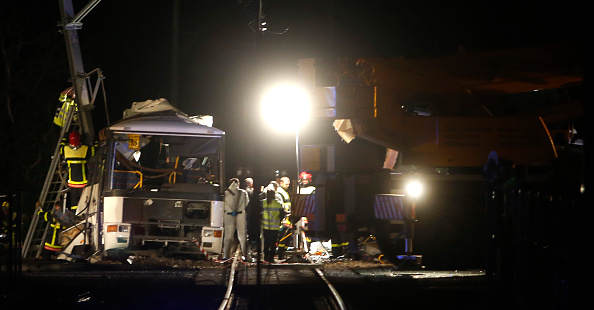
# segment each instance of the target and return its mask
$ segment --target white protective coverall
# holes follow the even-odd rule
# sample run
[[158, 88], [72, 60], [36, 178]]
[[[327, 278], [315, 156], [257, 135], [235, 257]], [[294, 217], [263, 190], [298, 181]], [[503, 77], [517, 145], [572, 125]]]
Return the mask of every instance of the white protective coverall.
[[233, 181], [225, 192], [224, 199], [224, 258], [231, 258], [231, 249], [234, 239], [234, 234], [236, 230], [243, 256], [248, 256], [247, 239], [246, 221], [247, 217], [245, 209], [249, 202], [249, 198], [247, 192], [244, 190], [239, 188], [239, 184]]

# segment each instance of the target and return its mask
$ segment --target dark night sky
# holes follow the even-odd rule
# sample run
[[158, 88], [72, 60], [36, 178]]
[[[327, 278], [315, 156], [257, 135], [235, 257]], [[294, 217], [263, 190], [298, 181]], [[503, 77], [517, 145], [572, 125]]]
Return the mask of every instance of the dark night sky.
[[[470, 50], [541, 44], [578, 37], [581, 32], [577, 11], [578, 7], [566, 1], [501, 1], [493, 2], [459, 1], [452, 3], [444, 1], [314, 1], [265, 1], [264, 10], [272, 32], [290, 28], [286, 35], [267, 34], [257, 42], [254, 33], [247, 27], [257, 8], [246, 1], [196, 1], [180, 0], [179, 89], [180, 95], [177, 104], [188, 109], [188, 113], [220, 113], [238, 104], [232, 99], [241, 88], [253, 80], [254, 63], [260, 58], [266, 72], [275, 71], [291, 75], [298, 58], [330, 56], [415, 56], [452, 54], [460, 44]], [[105, 72], [112, 100], [127, 103], [160, 97], [170, 97], [171, 39], [171, 23], [172, 1], [103, 1], [83, 20], [84, 26], [80, 33], [86, 70], [100, 66]], [[81, 4], [87, 1], [73, 1]]]
[[[296, 62], [298, 58], [353, 56], [357, 57], [432, 56], [453, 54], [462, 44], [468, 51], [557, 43], [580, 39], [584, 30], [580, 13], [583, 6], [582, 1], [510, 1], [447, 1], [425, 0], [414, 1], [292, 0], [273, 0], [264, 2], [264, 12], [272, 33], [288, 29], [283, 35], [267, 34], [258, 38], [247, 25], [256, 17], [257, 1], [200, 1], [180, 0], [178, 65], [178, 100], [173, 103], [189, 114], [213, 114], [216, 126], [226, 131], [229, 152], [247, 147], [242, 141], [249, 140], [248, 135], [260, 135], [263, 129], [255, 118], [256, 97], [259, 79], [295, 74]], [[172, 0], [152, 1], [126, 0], [122, 1], [102, 1], [83, 21], [83, 28], [79, 33], [86, 72], [100, 66], [104, 73], [111, 120], [119, 119], [121, 112], [133, 102], [163, 97], [171, 98], [172, 30]], [[36, 10], [44, 10], [42, 22], [46, 22], [48, 27], [54, 27], [59, 19], [59, 1], [46, 1]], [[75, 6], [80, 8], [89, 1], [74, 0]], [[291, 143], [280, 144], [279, 148], [291, 148]], [[98, 117], [98, 128], [105, 121]], [[99, 106], [96, 111], [102, 114], [103, 107]], [[235, 161], [231, 165], [248, 164]], [[289, 159], [287, 165], [294, 163], [294, 159]]]

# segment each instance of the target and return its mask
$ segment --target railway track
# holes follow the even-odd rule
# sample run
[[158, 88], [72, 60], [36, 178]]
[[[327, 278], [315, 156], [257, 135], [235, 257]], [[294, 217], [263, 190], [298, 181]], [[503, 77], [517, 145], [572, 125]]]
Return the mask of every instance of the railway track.
[[227, 285], [227, 289], [224, 296], [223, 300], [218, 309], [223, 310], [231, 309], [233, 303], [234, 297], [233, 290], [235, 283], [235, 277], [237, 266], [239, 262], [239, 249], [235, 252], [229, 273]]
[[236, 310], [251, 309], [315, 309], [319, 310], [336, 309], [380, 309], [398, 299], [398, 306], [422, 309], [433, 309], [444, 302], [448, 305], [459, 305], [458, 309], [496, 309], [497, 303], [490, 302], [485, 305], [491, 296], [484, 282], [484, 271], [460, 271], [400, 270], [386, 265], [366, 266], [343, 264], [316, 264], [308, 263], [260, 265], [242, 262], [236, 255], [231, 262], [202, 262], [199, 267], [186, 267], [183, 260], [172, 262], [169, 267], [145, 265], [137, 261], [138, 265], [96, 265], [38, 261], [31, 264], [23, 274], [18, 294], [0, 301], [3, 305], [25, 308], [43, 306], [50, 302], [69, 309], [230, 309]]
[[310, 264], [296, 263], [265, 265], [247, 264], [240, 262], [238, 252], [236, 252], [227, 274], [227, 288], [222, 301], [218, 308], [220, 310], [267, 309], [294, 309], [343, 310], [347, 309], [342, 298], [334, 286], [327, 278], [318, 264]]

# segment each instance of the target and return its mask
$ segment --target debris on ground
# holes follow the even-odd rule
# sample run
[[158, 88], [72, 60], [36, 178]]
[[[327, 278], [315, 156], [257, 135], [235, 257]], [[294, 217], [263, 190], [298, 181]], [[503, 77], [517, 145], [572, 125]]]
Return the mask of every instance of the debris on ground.
[[[337, 257], [331, 256], [332, 248], [330, 242], [311, 242], [308, 253], [296, 259], [297, 255], [290, 256], [288, 260], [275, 260], [275, 263], [305, 263], [309, 262], [319, 264], [323, 264], [325, 268], [329, 269], [348, 268], [363, 268], [394, 267], [391, 263], [382, 258], [381, 253], [372, 235], [365, 240], [359, 243], [359, 251], [356, 253], [349, 253], [345, 255]], [[163, 257], [152, 255], [147, 256], [137, 255], [135, 256], [129, 256], [126, 260], [121, 262], [113, 261], [103, 261], [98, 263], [103, 264], [129, 264], [135, 266], [170, 267], [177, 268], [225, 268], [228, 266], [227, 261], [218, 260]], [[255, 264], [255, 260], [252, 262], [242, 261], [247, 265], [251, 265]]]
[[331, 269], [354, 268], [368, 268], [389, 267], [393, 267], [393, 265], [388, 263], [382, 263], [378, 261], [368, 260], [358, 260], [346, 258], [347, 259], [343, 259], [329, 260], [323, 262], [325, 269]]
[[[224, 261], [201, 260], [195, 259], [185, 259], [161, 257], [153, 257], [131, 256], [128, 260], [128, 264], [135, 266], [169, 267], [176, 268], [194, 268], [198, 269], [207, 268], [225, 268], [229, 265]], [[329, 269], [344, 268], [366, 268], [389, 267], [393, 265], [371, 260], [358, 260], [341, 257], [337, 259], [328, 259], [318, 260], [317, 263], [323, 264], [325, 268]], [[100, 264], [119, 264], [122, 262], [114, 262], [104, 261]], [[276, 263], [292, 263], [289, 261], [287, 262], [279, 261]], [[248, 265], [255, 265], [255, 261], [254, 263], [245, 263]]]
[[136, 256], [129, 258], [128, 262], [132, 265], [139, 266], [162, 266], [178, 268], [217, 268], [224, 267], [227, 266], [218, 261], [203, 260], [185, 259], [181, 259], [161, 257], [149, 257]]

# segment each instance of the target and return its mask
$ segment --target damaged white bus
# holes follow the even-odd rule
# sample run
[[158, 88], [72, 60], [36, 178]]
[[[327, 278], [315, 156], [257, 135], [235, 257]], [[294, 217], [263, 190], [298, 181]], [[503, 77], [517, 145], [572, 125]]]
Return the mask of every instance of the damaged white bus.
[[115, 259], [120, 260], [134, 254], [147, 253], [162, 255], [182, 253], [193, 253], [201, 255], [220, 254], [222, 250], [223, 222], [224, 146], [225, 132], [212, 127], [212, 117], [209, 124], [204, 124], [204, 118], [189, 116], [173, 107], [165, 100], [139, 102], [124, 113], [124, 119], [103, 129], [100, 134], [101, 145], [95, 157], [89, 163], [92, 182], [84, 189], [76, 215], [82, 221], [62, 233], [63, 244], [68, 243], [61, 255], [64, 259], [81, 258], [93, 260]]

